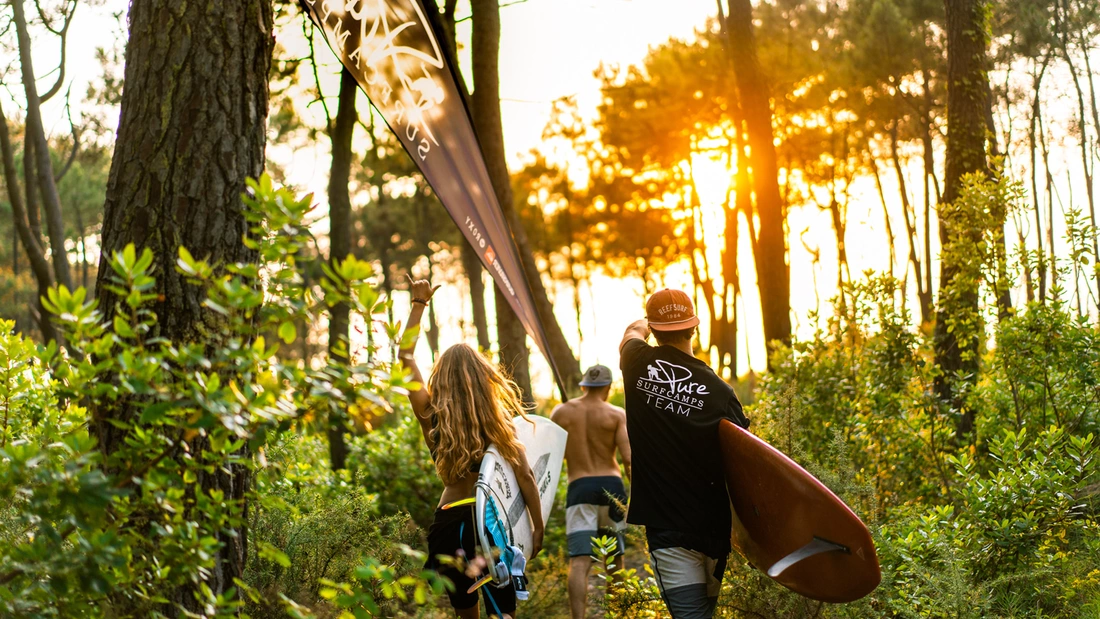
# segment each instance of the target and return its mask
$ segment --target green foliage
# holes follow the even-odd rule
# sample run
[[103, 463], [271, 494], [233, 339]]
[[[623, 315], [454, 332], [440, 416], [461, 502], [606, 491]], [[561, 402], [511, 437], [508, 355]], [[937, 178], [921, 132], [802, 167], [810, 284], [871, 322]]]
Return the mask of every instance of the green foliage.
[[[316, 436], [285, 434], [266, 448], [263, 468], [257, 472], [257, 503], [248, 527], [253, 532], [247, 575], [248, 585], [257, 593], [245, 607], [252, 617], [282, 617], [290, 607], [301, 615], [332, 606], [369, 610], [373, 616], [393, 616], [401, 610], [410, 611], [435, 587], [438, 577], [420, 573], [424, 559], [407, 549], [421, 544], [421, 532], [405, 513], [379, 514], [379, 499], [363, 487], [370, 479], [344, 472], [336, 473], [323, 464], [327, 457], [326, 444]], [[414, 586], [412, 598], [400, 597], [394, 588], [397, 584]]]
[[[257, 597], [242, 580], [222, 595], [212, 593], [214, 578], [228, 578], [218, 557], [246, 522], [247, 503], [265, 498], [229, 481], [244, 478], [259, 465], [250, 455], [289, 431], [322, 432], [333, 408], [386, 409], [410, 387], [406, 372], [379, 361], [333, 361], [319, 368], [281, 360], [265, 334], [275, 334], [287, 321], [314, 322], [326, 306], [342, 300], [369, 320], [386, 306], [366, 278], [372, 271], [351, 258], [337, 266], [323, 296], [304, 285], [295, 266], [296, 257], [310, 238], [304, 222], [311, 202], [274, 187], [267, 177], [250, 183], [252, 194], [243, 197], [252, 227], [246, 243], [259, 255], [260, 263], [212, 265], [180, 249], [177, 269], [206, 291], [205, 342], [173, 342], [157, 336], [152, 252], [130, 246], [110, 257], [108, 287], [120, 300], [109, 322], [84, 290], [51, 289], [45, 305], [66, 335], [67, 348], [32, 351], [29, 344], [5, 334], [0, 355], [8, 370], [2, 374], [9, 415], [2, 432], [0, 495], [9, 499], [0, 510], [5, 545], [0, 550], [0, 615], [21, 616], [159, 615], [180, 607], [201, 607], [205, 616], [233, 615], [243, 602], [237, 591]], [[253, 548], [258, 560], [283, 565], [290, 555], [267, 540]], [[90, 425], [80, 422], [86, 408]]]
[[641, 576], [636, 568], [628, 568], [622, 565], [626, 557], [615, 558], [618, 551], [618, 542], [615, 537], [601, 536], [592, 538], [593, 548], [595, 555], [593, 567], [597, 578], [601, 581], [602, 593], [601, 604], [608, 617], [623, 618], [660, 617], [666, 612], [651, 566], [648, 562], [644, 565], [645, 577]]
[[443, 489], [416, 419], [405, 407], [393, 422], [361, 437], [354, 438], [350, 444], [349, 466], [355, 478], [367, 492], [373, 495], [377, 512], [385, 516], [408, 514], [416, 524], [425, 529], [431, 523], [436, 505]]
[[965, 451], [949, 458], [960, 481], [955, 504], [937, 506], [919, 516], [883, 527], [881, 553], [893, 572], [888, 607], [904, 616], [1071, 616], [1100, 593], [1095, 567], [1100, 549], [1095, 506], [1081, 500], [1090, 482], [1094, 484], [1100, 471], [1095, 458], [1096, 446], [1092, 435], [1072, 437], [1059, 428], [1050, 428], [1032, 439], [1026, 431], [1007, 433], [989, 444], [989, 457], [1001, 466], [984, 475], [975, 456]]
[[[927, 337], [911, 329], [906, 314], [895, 307], [890, 281], [875, 278], [847, 289], [845, 302], [814, 339], [777, 352], [773, 372], [764, 378], [758, 404], [751, 409], [755, 431], [806, 467], [849, 504], [871, 527], [883, 569], [883, 584], [867, 598], [853, 604], [820, 608], [774, 585], [758, 571], [733, 560], [720, 605], [751, 616], [968, 617], [1051, 617], [1090, 616], [1100, 599], [1098, 482], [1100, 475], [1095, 437], [1096, 327], [1072, 312], [1065, 303], [1035, 304], [998, 322], [995, 345], [983, 355], [968, 402], [977, 415], [979, 431], [972, 446], [956, 443], [953, 422], [932, 397], [931, 347]], [[995, 264], [981, 273], [995, 276]], [[971, 195], [971, 205], [984, 199]]]

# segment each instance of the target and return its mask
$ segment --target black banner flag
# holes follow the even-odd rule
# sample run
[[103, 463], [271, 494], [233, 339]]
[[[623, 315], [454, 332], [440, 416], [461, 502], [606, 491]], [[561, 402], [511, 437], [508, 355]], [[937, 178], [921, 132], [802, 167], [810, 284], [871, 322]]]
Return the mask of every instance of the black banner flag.
[[481, 260], [550, 365], [558, 385], [563, 388], [509, 226], [497, 200], [463, 96], [456, 83], [457, 67], [451, 67], [422, 0], [299, 0], [302, 6], [322, 29], [329, 44], [411, 156]]

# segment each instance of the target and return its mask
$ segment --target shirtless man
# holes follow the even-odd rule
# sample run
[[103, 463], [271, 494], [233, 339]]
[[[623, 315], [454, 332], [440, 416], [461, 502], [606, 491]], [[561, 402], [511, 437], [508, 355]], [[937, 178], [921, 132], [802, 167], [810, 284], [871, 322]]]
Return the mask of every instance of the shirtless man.
[[573, 619], [584, 619], [589, 570], [594, 556], [592, 538], [601, 535], [614, 535], [617, 540], [616, 557], [624, 553], [624, 514], [620, 506], [625, 506], [627, 498], [615, 452], [619, 451], [628, 481], [631, 474], [631, 453], [627, 434], [625, 411], [607, 403], [612, 378], [610, 368], [597, 364], [587, 370], [580, 384], [584, 391], [584, 395], [561, 404], [552, 412], [551, 419], [569, 433], [566, 449], [569, 483], [567, 497], [566, 527], [570, 560], [568, 591]]

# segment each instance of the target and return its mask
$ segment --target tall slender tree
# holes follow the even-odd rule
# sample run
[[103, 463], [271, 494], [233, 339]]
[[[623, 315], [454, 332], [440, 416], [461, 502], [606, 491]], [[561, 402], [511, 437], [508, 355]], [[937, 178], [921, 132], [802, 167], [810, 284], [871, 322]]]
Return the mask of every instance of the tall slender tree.
[[[341, 72], [337, 115], [329, 127], [332, 152], [328, 190], [330, 231], [329, 235], [330, 261], [335, 264], [345, 259], [352, 251], [351, 199], [348, 187], [351, 173], [353, 135], [357, 119], [356, 102], [358, 87], [353, 75], [345, 67]], [[341, 302], [331, 307], [328, 331], [328, 352], [331, 357], [347, 360], [349, 352], [350, 309], [347, 303]], [[346, 425], [342, 418], [331, 418], [328, 430], [330, 461], [333, 469], [341, 469], [345, 467], [347, 452], [345, 437]]]
[[[188, 283], [175, 267], [180, 245], [215, 265], [254, 260], [243, 241], [247, 226], [240, 197], [247, 177], [258, 177], [263, 171], [268, 101], [268, 76], [273, 50], [273, 8], [271, 0], [246, 0], [211, 5], [160, 0], [133, 2], [129, 17], [129, 37], [126, 48], [125, 82], [115, 151], [109, 178], [101, 243], [103, 254], [120, 251], [129, 243], [154, 250], [156, 263], [156, 335], [173, 342], [215, 345], [220, 322], [216, 314], [203, 306], [204, 291]], [[109, 468], [122, 465], [111, 457], [127, 440], [138, 409], [133, 403], [123, 402], [91, 412], [93, 432]], [[243, 573], [248, 532], [242, 527], [221, 533], [217, 564], [204, 583], [216, 596], [227, 592]], [[246, 468], [229, 464], [201, 475], [194, 483], [205, 492], [218, 491], [228, 504], [243, 505], [250, 483]], [[109, 321], [120, 300], [107, 284], [112, 268], [101, 258], [97, 290], [98, 305]], [[199, 611], [194, 590], [159, 592], [176, 605]], [[209, 447], [201, 436], [189, 440], [185, 448], [194, 458]]]
[[61, 43], [61, 61], [58, 82], [43, 95], [39, 95], [33, 66], [32, 49], [23, 0], [12, 0], [12, 5], [17, 38], [24, 91], [27, 103], [26, 144], [33, 144], [33, 157], [23, 163], [26, 167], [29, 191], [37, 190], [42, 198], [50, 243], [53, 270], [57, 283], [72, 288], [70, 268], [65, 247], [65, 230], [61, 212], [61, 205], [48, 143], [45, 132], [40, 108], [42, 101], [50, 98], [59, 91], [64, 75], [65, 44], [68, 30], [76, 4], [66, 4], [63, 27], [58, 33]]
[[5, 185], [12, 208], [13, 225], [26, 254], [37, 284], [38, 300], [35, 304], [33, 314], [45, 340], [57, 340], [57, 332], [41, 304], [41, 300], [54, 283], [53, 276], [38, 236], [34, 234], [27, 217], [26, 207], [20, 192], [9, 129], [2, 107], [0, 107], [0, 154], [2, 158]]
[[[988, 93], [987, 59], [989, 35], [985, 0], [945, 0], [947, 47], [947, 116], [948, 126], [944, 202], [950, 204], [959, 199], [964, 174], [972, 173], [988, 174], [987, 145], [987, 108], [990, 104]], [[935, 362], [941, 372], [935, 379], [935, 391], [938, 397], [959, 413], [956, 430], [961, 439], [974, 430], [974, 412], [965, 406], [965, 392], [977, 373], [979, 341], [978, 279], [966, 276], [966, 266], [954, 263], [946, 251], [941, 262], [940, 292], [934, 335]], [[940, 216], [940, 237], [943, 248], [957, 242], [978, 243], [982, 230], [965, 229], [948, 216], [949, 208]], [[966, 327], [949, 329], [949, 320]]]
[[765, 339], [770, 343], [776, 341], [789, 344], [791, 340], [790, 281], [786, 233], [786, 205], [779, 190], [777, 158], [772, 127], [772, 112], [767, 79], [757, 58], [753, 21], [753, 8], [750, 0], [728, 0], [727, 29], [742, 114], [748, 138], [752, 184], [755, 196], [755, 214], [759, 219], [755, 259]]

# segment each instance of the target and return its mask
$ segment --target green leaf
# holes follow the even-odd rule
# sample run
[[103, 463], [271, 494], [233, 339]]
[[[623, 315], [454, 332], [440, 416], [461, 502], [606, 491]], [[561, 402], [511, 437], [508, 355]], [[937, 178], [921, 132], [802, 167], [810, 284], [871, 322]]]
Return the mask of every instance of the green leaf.
[[115, 315], [113, 322], [113, 326], [116, 333], [121, 336], [127, 338], [133, 338], [135, 334], [127, 321], [121, 315]]
[[278, 328], [278, 335], [286, 344], [290, 344], [294, 342], [297, 336], [296, 328], [292, 322], [288, 321], [283, 321]]
[[141, 414], [140, 421], [143, 424], [152, 424], [165, 419], [169, 410], [173, 409], [173, 404], [169, 402], [157, 402], [146, 407]]
[[[274, 562], [284, 568], [290, 567], [291, 562], [288, 556], [283, 552], [269, 543], [264, 541], [259, 541], [259, 554], [260, 558]], [[332, 591], [332, 589], [322, 590], [322, 597], [325, 597], [325, 591]], [[330, 596], [325, 599], [332, 599]]]
[[408, 328], [401, 337], [401, 342], [400, 346], [402, 349], [407, 348], [413, 345], [419, 335], [420, 327], [417, 326]]

